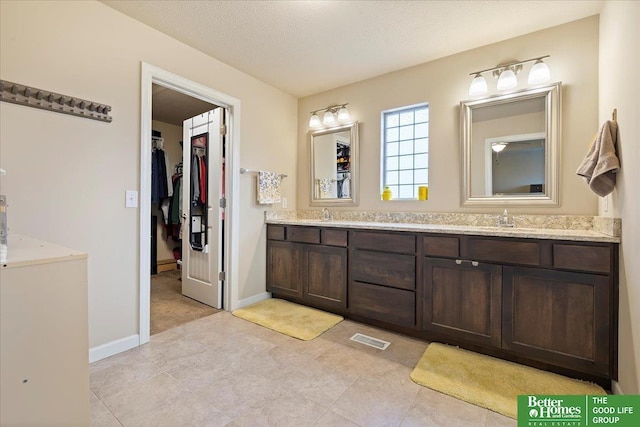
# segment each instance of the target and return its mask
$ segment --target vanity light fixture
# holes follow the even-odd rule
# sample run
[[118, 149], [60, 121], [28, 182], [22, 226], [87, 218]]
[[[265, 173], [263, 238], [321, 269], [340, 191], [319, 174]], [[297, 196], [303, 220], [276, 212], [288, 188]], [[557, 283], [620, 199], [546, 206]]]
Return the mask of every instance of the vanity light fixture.
[[516, 87], [518, 83], [516, 75], [523, 69], [523, 64], [535, 62], [530, 71], [527, 82], [530, 86], [544, 83], [550, 80], [550, 71], [548, 66], [542, 60], [551, 56], [549, 55], [548, 55], [502, 65], [492, 68], [470, 73], [474, 77], [469, 88], [469, 95], [474, 96], [483, 95], [487, 93], [487, 88], [486, 81], [482, 74], [490, 71], [494, 77], [498, 79], [497, 88], [500, 91], [512, 89]]
[[499, 153], [505, 149], [507, 145], [507, 143], [503, 142], [498, 142], [500, 143], [495, 143], [491, 144], [491, 148], [494, 152]]
[[[346, 107], [347, 103], [343, 104], [332, 105], [328, 107], [313, 111], [309, 122], [309, 127], [314, 128], [319, 128], [323, 126], [329, 127], [336, 124], [337, 122], [344, 123], [350, 122], [351, 118], [348, 110]], [[322, 120], [318, 114], [323, 111]]]

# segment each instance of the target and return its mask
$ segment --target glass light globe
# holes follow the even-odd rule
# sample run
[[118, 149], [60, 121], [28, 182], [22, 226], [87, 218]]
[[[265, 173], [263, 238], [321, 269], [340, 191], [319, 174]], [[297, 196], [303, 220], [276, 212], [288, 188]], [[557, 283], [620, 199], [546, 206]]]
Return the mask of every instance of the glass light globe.
[[309, 127], [313, 128], [317, 128], [321, 126], [322, 123], [321, 122], [317, 114], [314, 113], [311, 117], [309, 123]]
[[534, 85], [544, 83], [550, 80], [550, 70], [548, 66], [541, 60], [537, 60], [535, 64], [532, 67], [529, 73], [528, 80], [528, 85]]
[[502, 151], [506, 148], [507, 144], [505, 143], [494, 143], [491, 145], [491, 149], [495, 152], [498, 153]]
[[346, 107], [342, 107], [338, 112], [338, 120], [341, 122], [348, 122], [350, 119], [350, 114]]
[[506, 68], [500, 75], [497, 85], [497, 90], [506, 90], [514, 88], [517, 86], [517, 79], [515, 74], [513, 70]]
[[469, 96], [476, 96], [486, 94], [488, 90], [486, 81], [484, 77], [477, 73], [475, 77], [472, 81], [469, 90]]
[[325, 126], [328, 126], [334, 124], [336, 120], [334, 114], [330, 111], [326, 111], [324, 114], [322, 122]]

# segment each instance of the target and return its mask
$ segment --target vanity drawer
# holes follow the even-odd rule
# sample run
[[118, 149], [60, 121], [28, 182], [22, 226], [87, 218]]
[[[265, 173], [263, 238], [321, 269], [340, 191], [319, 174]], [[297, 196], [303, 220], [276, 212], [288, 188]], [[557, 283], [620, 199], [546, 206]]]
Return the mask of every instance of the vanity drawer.
[[287, 228], [287, 240], [291, 242], [306, 243], [311, 243], [320, 244], [320, 229], [316, 228], [306, 227], [301, 227], [291, 226]]
[[351, 240], [351, 246], [358, 249], [366, 249], [370, 250], [397, 253], [414, 254], [416, 250], [416, 240], [415, 236], [408, 233], [403, 234], [381, 233], [372, 232], [354, 231]]
[[459, 257], [459, 241], [458, 237], [432, 236], [425, 236], [423, 239], [423, 250], [425, 256], [440, 257], [453, 257], [451, 258]]
[[349, 312], [370, 318], [401, 326], [414, 327], [416, 323], [416, 314], [415, 293], [410, 291], [396, 289], [357, 282], [352, 282], [349, 288]]
[[565, 244], [553, 244], [553, 266], [557, 268], [602, 273], [609, 273], [611, 270], [611, 248], [607, 246], [593, 246]]
[[416, 286], [415, 273], [415, 256], [409, 255], [393, 254], [362, 250], [354, 250], [350, 257], [352, 280], [404, 289], [414, 290]]
[[285, 226], [275, 225], [268, 225], [267, 228], [267, 239], [272, 240], [285, 240]]
[[466, 239], [466, 248], [463, 248], [461, 257], [472, 260], [485, 261], [534, 266], [540, 265], [540, 243], [537, 241], [523, 241], [507, 239], [495, 239], [470, 237]]
[[346, 247], [348, 240], [348, 232], [345, 230], [325, 229], [321, 229], [321, 244], [331, 246], [335, 246]]

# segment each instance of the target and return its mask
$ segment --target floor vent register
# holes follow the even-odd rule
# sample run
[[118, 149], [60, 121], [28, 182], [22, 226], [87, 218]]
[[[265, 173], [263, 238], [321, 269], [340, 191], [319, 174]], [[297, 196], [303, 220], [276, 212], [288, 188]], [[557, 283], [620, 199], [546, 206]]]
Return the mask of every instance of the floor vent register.
[[376, 338], [365, 335], [360, 333], [357, 333], [351, 337], [350, 340], [366, 345], [373, 347], [380, 350], [385, 350], [391, 343]]

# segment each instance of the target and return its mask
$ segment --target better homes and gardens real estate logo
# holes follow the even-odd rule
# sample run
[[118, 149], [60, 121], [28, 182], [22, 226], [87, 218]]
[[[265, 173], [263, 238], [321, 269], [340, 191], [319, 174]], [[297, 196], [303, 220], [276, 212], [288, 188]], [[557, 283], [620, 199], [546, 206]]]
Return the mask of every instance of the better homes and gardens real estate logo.
[[599, 426], [640, 427], [640, 395], [588, 395], [520, 395], [518, 399], [518, 427], [578, 427]]

